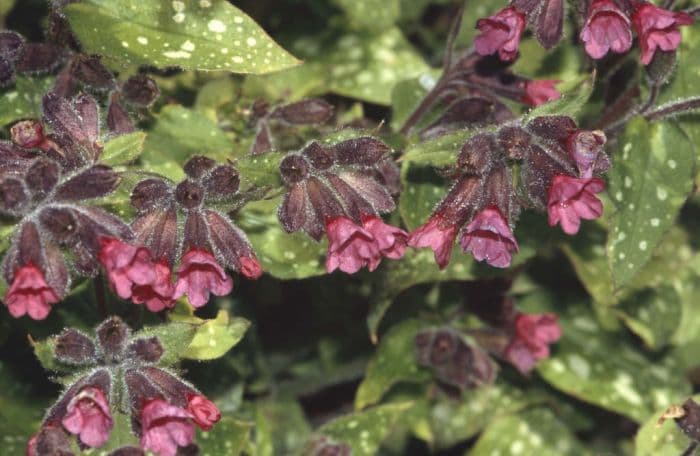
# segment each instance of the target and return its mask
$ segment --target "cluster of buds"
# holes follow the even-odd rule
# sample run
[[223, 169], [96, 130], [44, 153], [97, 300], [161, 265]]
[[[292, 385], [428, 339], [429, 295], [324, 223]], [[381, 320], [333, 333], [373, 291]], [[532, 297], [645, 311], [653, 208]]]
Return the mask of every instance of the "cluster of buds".
[[[525, 125], [512, 124], [501, 127], [494, 133], [478, 133], [463, 145], [454, 170], [454, 183], [426, 223], [412, 232], [407, 245], [414, 247], [429, 247], [434, 251], [437, 264], [442, 268], [448, 264], [454, 242], [458, 235], [462, 249], [471, 253], [476, 259], [497, 267], [506, 267], [511, 264], [512, 256], [519, 248], [512, 230], [521, 206], [547, 210], [551, 227], [559, 223], [566, 234], [577, 234], [582, 219], [591, 220], [602, 215], [602, 202], [594, 195], [604, 190], [604, 181], [594, 176], [609, 169], [609, 161], [603, 150], [606, 139], [603, 132], [580, 130], [571, 118], [564, 116], [547, 116], [533, 119]], [[520, 163], [520, 188], [514, 189], [511, 169], [513, 162]], [[522, 200], [515, 197], [521, 194], [525, 195]]]
[[110, 167], [97, 163], [101, 149], [98, 105], [92, 97], [82, 94], [71, 100], [65, 99], [50, 93], [43, 100], [44, 120], [54, 131], [45, 135], [43, 125], [36, 121], [23, 121], [11, 128], [13, 143], [0, 142], [0, 213], [14, 220], [16, 227], [2, 265], [3, 276], [9, 285], [4, 301], [13, 316], [18, 317], [26, 314], [35, 319], [45, 319], [53, 305], [67, 294], [70, 282], [70, 270], [81, 276], [95, 275], [98, 267], [97, 258], [103, 238], [129, 239], [132, 231], [120, 219], [93, 205], [88, 201], [109, 195], [118, 185], [120, 178]]
[[[94, 339], [75, 329], [64, 330], [53, 342], [54, 355], [58, 362], [80, 371], [56, 403], [47, 410], [39, 431], [29, 442], [27, 454], [33, 456], [71, 454], [70, 435], [76, 436], [80, 448], [98, 448], [106, 444], [114, 424], [114, 413], [128, 415], [134, 435], [140, 440], [140, 447], [145, 451], [151, 451], [161, 456], [175, 456], [179, 448], [192, 445], [196, 426], [207, 432], [221, 417], [219, 409], [193, 386], [183, 380], [175, 373], [158, 364], [165, 351], [158, 338], [132, 335], [131, 330], [118, 318], [112, 317], [97, 326]], [[135, 454], [144, 454], [134, 447]]]
[[63, 48], [54, 44], [45, 42], [35, 43], [28, 43], [21, 34], [11, 31], [0, 31], [0, 88], [13, 83], [17, 73], [42, 73], [51, 71], [58, 67], [65, 58], [65, 53]]
[[[213, 160], [202, 156], [194, 156], [184, 166], [187, 178], [176, 185], [164, 179], [151, 178], [138, 182], [131, 195], [131, 203], [136, 211], [136, 217], [131, 224], [137, 246], [111, 239], [103, 242], [99, 258], [107, 272], [110, 283], [120, 297], [141, 304], [145, 303], [149, 310], [156, 312], [173, 306], [175, 300], [186, 295], [193, 307], [200, 307], [207, 303], [211, 294], [222, 296], [230, 293], [233, 287], [233, 279], [224, 271], [225, 266], [250, 278], [258, 278], [262, 273], [261, 267], [245, 234], [218, 208], [234, 204], [239, 196], [240, 177], [237, 170], [229, 164], [220, 164]], [[171, 270], [178, 263], [176, 283], [171, 283]]]
[[551, 313], [535, 314], [525, 314], [516, 309], [513, 297], [507, 294], [508, 283], [504, 286], [501, 279], [492, 279], [465, 284], [466, 307], [489, 327], [471, 332], [473, 336], [482, 347], [495, 356], [513, 365], [522, 374], [527, 375], [533, 370], [538, 360], [549, 358], [550, 351], [549, 345], [559, 340], [562, 334], [557, 315]]
[[324, 100], [315, 98], [272, 107], [263, 101], [256, 101], [251, 108], [252, 118], [257, 132], [250, 150], [252, 155], [257, 155], [280, 148], [274, 139], [272, 128], [278, 126], [285, 128], [294, 126], [315, 125], [326, 123], [333, 115], [334, 111], [333, 106]]
[[475, 346], [468, 344], [462, 335], [450, 328], [441, 328], [420, 331], [414, 338], [416, 356], [418, 364], [431, 369], [436, 379], [443, 384], [454, 387], [460, 390], [476, 388], [482, 385], [494, 383], [497, 373], [497, 367], [486, 352]]
[[[600, 59], [610, 51], [623, 54], [631, 49], [633, 38], [632, 29], [637, 32], [642, 53], [641, 61], [645, 65], [650, 64], [657, 49], [668, 52], [676, 50], [682, 38], [677, 27], [690, 24], [694, 21], [689, 14], [670, 11], [656, 6], [649, 1], [625, 0], [594, 0], [589, 3], [580, 37], [590, 58]], [[562, 1], [528, 0], [514, 0], [511, 5], [486, 18], [479, 19], [476, 26], [480, 31], [474, 42], [475, 49], [481, 56], [497, 54], [502, 61], [511, 61], [517, 58], [519, 43], [527, 22], [544, 48], [553, 47], [562, 37], [564, 13]]]
[[383, 257], [397, 259], [402, 257], [406, 248], [407, 232], [383, 222], [379, 215], [395, 210], [395, 203], [391, 195], [398, 189], [398, 171], [390, 156], [390, 148], [380, 141], [366, 136], [340, 142], [331, 146], [326, 146], [314, 141], [298, 152], [288, 154], [280, 164], [280, 171], [288, 190], [277, 213], [286, 232], [304, 231], [318, 242], [325, 232], [328, 238], [328, 250], [325, 269], [329, 272], [339, 269], [347, 273], [354, 273], [366, 265], [370, 271], [376, 269]]

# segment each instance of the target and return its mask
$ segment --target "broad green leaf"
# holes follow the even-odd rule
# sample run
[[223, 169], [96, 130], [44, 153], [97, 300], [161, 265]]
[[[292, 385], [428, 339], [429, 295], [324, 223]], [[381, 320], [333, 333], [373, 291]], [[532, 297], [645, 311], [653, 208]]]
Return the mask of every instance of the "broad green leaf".
[[377, 406], [370, 409], [345, 415], [323, 425], [316, 433], [331, 437], [334, 441], [345, 443], [350, 446], [354, 456], [375, 455], [379, 446], [391, 429], [393, 425], [399, 421], [404, 413], [412, 407], [413, 402], [398, 402]]
[[527, 396], [520, 391], [505, 383], [486, 386], [465, 392], [462, 398], [458, 400], [447, 398], [436, 402], [432, 407], [430, 413], [430, 424], [435, 446], [442, 448], [450, 447], [473, 437], [481, 431], [493, 420], [511, 415], [523, 409], [533, 402], [531, 398]]
[[195, 102], [195, 109], [203, 114], [213, 122], [217, 122], [219, 118], [217, 110], [222, 106], [236, 100], [237, 94], [240, 84], [229, 75], [212, 80], [202, 85], [199, 90]]
[[[681, 455], [688, 447], [690, 443], [690, 439], [680, 430], [672, 418], [666, 419], [660, 425], [659, 420], [665, 412], [668, 407], [664, 407], [659, 409], [644, 422], [639, 429], [635, 438], [635, 456], [642, 456], [673, 455]], [[700, 396], [693, 396], [694, 401], [700, 401]]]
[[413, 48], [398, 28], [388, 28], [381, 34], [375, 35], [356, 33], [343, 36], [335, 42], [333, 46], [319, 61], [328, 69], [327, 83], [330, 91], [342, 95], [382, 105], [390, 105], [392, 89], [399, 81], [416, 77], [431, 70], [421, 56]]
[[198, 435], [196, 441], [200, 450], [200, 454], [221, 455], [226, 455], [235, 456], [241, 454], [250, 436], [250, 432], [255, 423], [236, 420], [229, 416], [223, 416], [209, 432], [198, 431]]
[[422, 100], [429, 91], [437, 82], [435, 78], [427, 74], [419, 78], [404, 80], [396, 84], [391, 95], [391, 105], [392, 109], [391, 126], [394, 131], [399, 131], [410, 116], [419, 105]]
[[367, 368], [365, 376], [357, 391], [355, 399], [355, 408], [359, 410], [378, 402], [382, 397], [395, 383], [403, 381], [420, 382], [430, 378], [428, 372], [419, 368], [416, 362], [414, 338], [422, 324], [416, 320], [408, 320], [391, 328], [382, 338], [374, 356]]
[[620, 316], [627, 326], [641, 338], [649, 348], [657, 350], [668, 344], [680, 325], [682, 314], [682, 306], [681, 299], [677, 291], [669, 286], [647, 289], [633, 295], [621, 303], [618, 307]]
[[[199, 360], [209, 360], [218, 358], [224, 355], [243, 338], [250, 324], [248, 320], [237, 317], [231, 318], [226, 310], [219, 310], [215, 319], [207, 320], [198, 319], [198, 325], [195, 334], [186, 350], [180, 355], [184, 358]], [[178, 319], [174, 315], [173, 319]]]
[[106, 142], [100, 160], [101, 163], [111, 166], [123, 165], [131, 162], [138, 158], [142, 151], [146, 137], [145, 132], [135, 132], [115, 137]]
[[117, 410], [112, 410], [113, 427], [110, 431], [108, 440], [103, 447], [100, 447], [100, 451], [107, 455], [109, 451], [114, 451], [124, 446], [139, 446], [139, 442], [137, 437], [132, 432], [131, 424], [128, 416]]
[[[622, 332], [607, 332], [592, 318], [587, 307], [575, 302], [566, 302], [566, 310], [561, 313], [559, 321], [563, 331], [562, 339], [553, 346], [552, 356], [538, 364], [537, 371], [549, 383], [556, 388], [581, 400], [626, 416], [637, 422], [642, 422], [658, 408], [665, 407], [687, 394], [689, 387], [682, 375], [678, 375], [678, 366], [669, 358], [651, 360], [635, 348]], [[538, 294], [528, 298], [545, 303], [554, 298]]]
[[20, 381], [15, 372], [11, 370], [11, 366], [0, 360], [0, 439], [3, 443], [3, 454], [13, 455], [17, 454], [21, 455], [25, 453], [27, 441], [38, 428], [45, 410], [50, 402], [42, 395], [37, 395], [36, 391], [32, 391], [31, 385], [25, 381]]
[[558, 84], [557, 88], [562, 94], [561, 98], [544, 104], [529, 111], [525, 117], [526, 120], [541, 116], [556, 115], [565, 115], [576, 118], [579, 113], [588, 101], [593, 91], [595, 79], [595, 74], [589, 75], [582, 74], [578, 78], [570, 79], [563, 83]]
[[257, 455], [264, 456], [272, 456], [280, 454], [299, 454], [311, 433], [311, 428], [304, 415], [304, 411], [296, 399], [285, 397], [275, 397], [274, 399], [257, 401], [255, 405], [255, 413], [256, 425], [255, 430]]
[[277, 217], [277, 207], [279, 203], [279, 198], [263, 201], [248, 204], [237, 219], [237, 223], [246, 233], [256, 252], [265, 272], [281, 279], [300, 279], [324, 274], [325, 243], [318, 243], [303, 233], [286, 233], [282, 228]]
[[351, 24], [359, 28], [377, 30], [382, 30], [393, 25], [399, 17], [400, 11], [400, 0], [333, 0], [337, 5], [343, 9]]
[[651, 257], [655, 248], [674, 221], [678, 212], [692, 189], [694, 172], [695, 152], [693, 145], [678, 127], [667, 122], [650, 124], [639, 117], [628, 123], [625, 133], [619, 142], [621, 150], [614, 157], [614, 166], [610, 172], [609, 191], [615, 206], [615, 211], [610, 218], [611, 230], [608, 237], [607, 251], [614, 282], [617, 288], [629, 282]]
[[16, 0], [0, 0], [0, 18], [6, 15], [11, 11], [15, 4]]
[[398, 210], [404, 223], [409, 230], [413, 230], [427, 221], [434, 209], [447, 192], [448, 188], [444, 178], [440, 177], [431, 167], [417, 165], [410, 162], [403, 162], [401, 169], [401, 181], [404, 191], [400, 198]]
[[42, 97], [52, 86], [54, 81], [54, 77], [35, 77], [18, 75], [14, 85], [6, 90], [1, 96], [0, 101], [0, 125], [5, 125], [15, 120], [26, 118], [41, 118], [41, 109]]
[[74, 31], [87, 52], [101, 55], [127, 65], [153, 65], [157, 67], [177, 66], [188, 70], [221, 70], [239, 73], [266, 73], [290, 67], [300, 63], [278, 45], [246, 14], [225, 0], [186, 1], [134, 0], [87, 0], [80, 3], [67, 5], [64, 9]]
[[159, 114], [155, 125], [146, 138], [141, 159], [146, 171], [159, 173], [175, 181], [179, 181], [185, 177], [181, 167], [190, 156], [200, 154], [221, 160], [234, 156], [234, 144], [216, 124], [199, 112], [177, 105], [170, 105], [163, 108]]
[[170, 323], [147, 327], [135, 334], [135, 336], [149, 337], [154, 336], [158, 338], [164, 349], [164, 353], [158, 363], [164, 366], [172, 365], [180, 360], [189, 347], [196, 333], [198, 327], [196, 324], [179, 322], [170, 322]]
[[545, 408], [534, 408], [515, 415], [506, 416], [493, 421], [485, 430], [469, 453], [470, 456], [491, 456], [495, 454], [512, 455], [518, 455], [559, 456], [567, 454], [585, 455], [591, 454], [576, 438], [553, 412]]

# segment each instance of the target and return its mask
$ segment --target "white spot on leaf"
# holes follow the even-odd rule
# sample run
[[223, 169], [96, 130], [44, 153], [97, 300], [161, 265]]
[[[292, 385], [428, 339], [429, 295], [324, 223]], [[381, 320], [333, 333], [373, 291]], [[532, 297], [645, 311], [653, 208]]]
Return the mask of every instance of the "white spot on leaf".
[[207, 26], [210, 31], [217, 33], [222, 33], [226, 31], [226, 25], [222, 22], [220, 20], [214, 19], [210, 21], [209, 21]]

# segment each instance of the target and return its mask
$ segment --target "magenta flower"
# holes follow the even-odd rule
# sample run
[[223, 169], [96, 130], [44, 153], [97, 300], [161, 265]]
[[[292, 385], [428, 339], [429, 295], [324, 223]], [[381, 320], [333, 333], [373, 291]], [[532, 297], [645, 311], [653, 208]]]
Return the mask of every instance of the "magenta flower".
[[538, 360], [547, 358], [550, 354], [549, 345], [560, 339], [562, 332], [556, 315], [548, 313], [544, 314], [518, 314], [515, 323], [515, 332], [513, 338], [505, 351], [505, 358], [510, 362], [522, 373], [527, 374], [533, 369]]
[[477, 53], [483, 56], [490, 55], [498, 52], [500, 59], [504, 61], [512, 61], [517, 56], [520, 39], [525, 26], [525, 15], [512, 6], [503, 9], [491, 17], [479, 19], [476, 26], [481, 32], [474, 40], [474, 46]]
[[568, 137], [566, 141], [566, 147], [569, 153], [575, 162], [579, 173], [579, 177], [586, 178], [592, 177], [594, 171], [599, 170], [602, 166], [605, 170], [609, 165], [608, 160], [603, 151], [603, 147], [607, 139], [603, 131], [597, 131], [577, 130]]
[[215, 404], [202, 395], [197, 394], [193, 394], [188, 397], [187, 411], [192, 415], [194, 421], [203, 431], [210, 431], [214, 424], [220, 420], [221, 416], [221, 412]]
[[67, 412], [61, 421], [64, 428], [72, 434], [79, 435], [81, 442], [88, 446], [96, 448], [101, 446], [108, 440], [110, 431], [113, 426], [113, 422], [108, 403], [102, 390], [95, 387], [85, 387], [69, 401], [67, 408]]
[[489, 265], [504, 268], [510, 266], [513, 252], [517, 252], [518, 244], [509, 226], [507, 221], [496, 207], [488, 207], [477, 214], [467, 227], [461, 238], [461, 245], [464, 252], [471, 252], [477, 261], [485, 260]]
[[444, 269], [449, 262], [453, 245], [456, 235], [457, 227], [453, 225], [444, 226], [444, 220], [438, 215], [433, 215], [427, 222], [410, 233], [408, 240], [408, 245], [415, 248], [430, 247], [434, 253], [435, 260], [440, 269]]
[[399, 259], [403, 257], [406, 248], [408, 235], [404, 230], [385, 223], [378, 217], [364, 215], [362, 219], [363, 228], [371, 234], [375, 239], [376, 244], [382, 256], [392, 259]]
[[36, 266], [30, 262], [19, 268], [15, 272], [12, 282], [4, 300], [10, 313], [15, 319], [27, 314], [33, 319], [38, 320], [42, 320], [47, 317], [51, 309], [51, 305], [56, 303], [60, 300], [58, 295], [47, 283], [43, 272]]
[[326, 224], [326, 229], [328, 240], [328, 248], [326, 260], [326, 269], [329, 273], [337, 269], [352, 275], [366, 265], [370, 271], [376, 269], [382, 257], [373, 235], [367, 230], [356, 224], [349, 218], [341, 216], [329, 220]]
[[630, 19], [625, 14], [612, 0], [595, 0], [590, 6], [586, 22], [580, 34], [580, 38], [585, 44], [585, 50], [592, 59], [600, 59], [610, 51], [617, 53], [627, 52], [632, 47], [632, 35]]
[[172, 308], [174, 304], [173, 294], [174, 290], [174, 286], [171, 280], [171, 270], [166, 260], [162, 260], [153, 264], [154, 279], [151, 283], [143, 284], [134, 284], [132, 288], [132, 294], [131, 299], [136, 304], [145, 304], [149, 311], [154, 312], [158, 312], [167, 308]]
[[641, 57], [641, 61], [644, 65], [648, 65], [652, 60], [655, 52], [657, 48], [663, 51], [674, 51], [679, 45], [681, 41], [681, 34], [679, 30], [679, 26], [692, 24], [693, 20], [692, 16], [685, 13], [677, 13], [660, 8], [648, 2], [641, 2], [635, 6], [635, 9], [632, 15], [632, 23], [638, 35], [642, 53]]
[[233, 288], [233, 280], [224, 270], [212, 254], [207, 251], [199, 249], [190, 249], [183, 257], [177, 272], [178, 276], [173, 297], [176, 300], [186, 294], [191, 305], [197, 308], [207, 304], [211, 293], [217, 296], [223, 296], [229, 294]]
[[132, 286], [149, 285], [155, 281], [155, 272], [148, 249], [127, 244], [115, 238], [102, 238], [98, 259], [105, 269], [111, 286], [122, 300], [132, 298]]
[[604, 181], [597, 178], [577, 178], [560, 174], [555, 176], [549, 189], [547, 206], [548, 212], [549, 225], [553, 226], [559, 223], [565, 233], [572, 235], [578, 233], [581, 219], [592, 220], [601, 216], [603, 211], [602, 202], [594, 195], [603, 191], [605, 187]]
[[192, 415], [184, 409], [174, 406], [161, 399], [152, 399], [146, 403], [141, 412], [141, 429], [142, 435], [140, 443], [142, 448], [152, 451], [160, 456], [175, 456], [179, 447], [185, 447], [192, 443], [195, 434], [194, 427], [191, 421]]
[[521, 99], [522, 102], [532, 106], [538, 106], [547, 102], [559, 99], [561, 96], [560, 92], [556, 89], [555, 85], [561, 81], [556, 80], [534, 80], [522, 82], [522, 87], [524, 91], [524, 94]]

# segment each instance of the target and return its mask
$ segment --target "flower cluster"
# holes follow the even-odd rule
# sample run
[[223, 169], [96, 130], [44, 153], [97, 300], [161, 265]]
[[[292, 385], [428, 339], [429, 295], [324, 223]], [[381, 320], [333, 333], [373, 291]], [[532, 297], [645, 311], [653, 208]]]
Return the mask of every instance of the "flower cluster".
[[280, 164], [280, 171], [288, 190], [279, 209], [279, 218], [287, 233], [302, 230], [318, 241], [325, 232], [328, 238], [328, 250], [325, 269], [329, 272], [339, 269], [347, 273], [354, 273], [365, 266], [372, 272], [384, 257], [397, 259], [403, 256], [406, 247], [407, 233], [383, 222], [379, 215], [396, 209], [391, 193], [397, 186], [398, 171], [389, 156], [390, 149], [383, 143], [373, 138], [363, 137], [340, 142], [331, 146], [324, 146], [317, 142], [310, 143], [299, 153], [288, 154]]
[[131, 239], [131, 230], [119, 218], [93, 205], [88, 201], [111, 194], [121, 179], [110, 167], [97, 163], [101, 148], [98, 107], [93, 97], [82, 94], [71, 100], [49, 93], [43, 101], [45, 123], [52, 127], [53, 133], [45, 134], [41, 123], [34, 121], [23, 121], [11, 128], [13, 143], [0, 142], [0, 213], [15, 220], [16, 227], [2, 265], [4, 278], [10, 286], [4, 300], [11, 314], [16, 317], [26, 314], [35, 319], [45, 319], [53, 305], [67, 294], [70, 283], [70, 270], [81, 276], [91, 276], [97, 272], [97, 258], [102, 238]]
[[28, 43], [23, 36], [15, 32], [5, 30], [0, 32], [0, 88], [13, 83], [17, 73], [28, 73], [49, 72], [61, 64], [65, 57], [64, 48], [55, 44], [46, 42], [34, 43]]
[[529, 374], [534, 368], [538, 360], [549, 358], [550, 352], [549, 345], [559, 340], [562, 334], [557, 315], [551, 313], [535, 314], [522, 313], [516, 309], [514, 298], [506, 293], [510, 285], [501, 279], [491, 279], [465, 284], [466, 307], [489, 326], [471, 333], [479, 344], [495, 356], [508, 362], [524, 375]]
[[580, 33], [580, 39], [584, 43], [587, 54], [594, 59], [599, 59], [603, 57], [610, 51], [617, 53], [624, 53], [630, 50], [633, 38], [632, 29], [637, 33], [641, 50], [641, 60], [644, 65], [650, 64], [657, 49], [666, 52], [674, 51], [679, 45], [681, 41], [680, 26], [692, 24], [693, 20], [691, 16], [685, 13], [679, 13], [666, 10], [646, 1], [620, 2], [612, 0], [594, 0], [589, 7], [586, 20], [583, 28]]
[[[226, 266], [248, 278], [258, 278], [263, 272], [246, 236], [218, 207], [234, 202], [239, 190], [240, 180], [237, 170], [229, 164], [223, 165], [203, 156], [194, 156], [184, 166], [187, 178], [176, 185], [166, 180], [154, 177], [138, 182], [131, 195], [131, 203], [136, 211], [136, 217], [131, 224], [137, 246], [109, 239], [103, 242], [99, 258], [106, 271], [111, 285], [120, 297], [141, 304], [145, 303], [148, 309], [155, 312], [172, 307], [175, 300], [186, 295], [193, 307], [200, 307], [208, 302], [210, 294], [221, 296], [231, 293], [234, 280], [223, 270]], [[171, 284], [171, 270], [178, 263], [177, 282]]]
[[66, 329], [53, 341], [54, 355], [58, 361], [83, 372], [67, 388], [61, 397], [47, 412], [40, 429], [29, 443], [27, 452], [30, 456], [49, 454], [70, 454], [69, 435], [76, 436], [81, 447], [99, 448], [107, 441], [114, 424], [114, 413], [123, 413], [129, 416], [134, 435], [140, 439], [140, 447], [162, 456], [175, 456], [179, 447], [186, 447], [193, 443], [195, 425], [204, 430], [210, 430], [221, 416], [217, 406], [173, 372], [159, 365], [164, 349], [158, 338], [130, 334], [131, 330], [118, 318], [112, 316], [97, 327], [94, 340], [76, 329]]
[[[519, 247], [512, 230], [522, 205], [547, 210], [550, 225], [560, 224], [566, 234], [578, 233], [581, 219], [594, 219], [602, 215], [602, 203], [594, 195], [604, 190], [604, 181], [592, 175], [608, 170], [609, 161], [602, 149], [606, 141], [603, 132], [580, 130], [571, 118], [563, 116], [536, 117], [524, 126], [514, 124], [501, 127], [496, 133], [478, 133], [465, 143], [457, 159], [453, 185], [425, 224], [410, 233], [408, 245], [414, 247], [429, 247], [434, 251], [436, 261], [442, 269], [448, 264], [454, 242], [457, 237], [464, 252], [470, 252], [476, 259], [497, 267], [508, 267]], [[520, 184], [527, 198], [525, 202], [516, 199], [510, 165], [513, 161], [521, 163]]]
[[478, 347], [468, 344], [460, 334], [454, 330], [448, 327], [444, 328], [424, 330], [418, 333], [414, 338], [416, 357], [419, 365], [430, 368], [437, 379], [444, 384], [457, 388], [461, 390], [475, 388], [482, 385], [494, 383], [497, 374], [497, 367], [486, 353]]
[[[579, 37], [584, 44], [587, 54], [594, 59], [600, 59], [610, 51], [617, 53], [625, 53], [632, 47], [633, 29], [637, 33], [642, 54], [641, 60], [644, 65], [650, 64], [657, 49], [667, 52], [676, 50], [681, 40], [679, 27], [693, 23], [692, 16], [686, 13], [670, 11], [656, 6], [649, 1], [625, 0], [593, 0], [589, 5]], [[564, 19], [563, 2], [547, 2], [543, 0], [514, 0], [512, 5], [502, 9], [492, 16], [478, 20], [476, 26], [481, 32], [474, 40], [475, 51], [483, 56], [497, 54], [502, 61], [512, 61], [517, 57], [520, 40], [527, 23], [533, 28], [535, 35], [545, 48], [550, 48], [561, 39]]]

